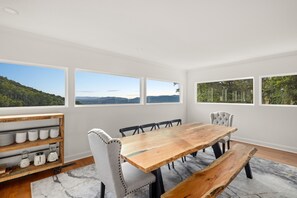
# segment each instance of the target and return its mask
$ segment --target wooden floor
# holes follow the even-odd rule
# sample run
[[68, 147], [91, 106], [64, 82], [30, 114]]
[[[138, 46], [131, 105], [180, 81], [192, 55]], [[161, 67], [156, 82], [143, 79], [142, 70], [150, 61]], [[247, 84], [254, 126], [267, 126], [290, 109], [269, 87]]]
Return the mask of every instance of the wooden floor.
[[[27, 176], [17, 179], [1, 183], [0, 186], [0, 198], [27, 198], [31, 197], [30, 183], [53, 175], [53, 171], [51, 170], [42, 172]], [[254, 145], [258, 150], [255, 156], [290, 165], [297, 167], [297, 154], [281, 151], [269, 148]], [[74, 165], [63, 168], [62, 172], [66, 172], [70, 170], [88, 165], [94, 163], [93, 158], [89, 157], [79, 160], [75, 161]], [[238, 142], [232, 142], [233, 145]]]

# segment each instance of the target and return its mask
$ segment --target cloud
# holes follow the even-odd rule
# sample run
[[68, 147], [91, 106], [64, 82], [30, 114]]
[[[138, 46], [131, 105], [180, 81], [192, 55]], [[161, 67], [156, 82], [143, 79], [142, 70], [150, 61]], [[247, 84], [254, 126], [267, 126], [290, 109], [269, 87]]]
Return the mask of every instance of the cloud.
[[107, 92], [119, 92], [121, 90], [107, 90]]
[[93, 93], [97, 91], [82, 91], [78, 90], [77, 92], [84, 93]]

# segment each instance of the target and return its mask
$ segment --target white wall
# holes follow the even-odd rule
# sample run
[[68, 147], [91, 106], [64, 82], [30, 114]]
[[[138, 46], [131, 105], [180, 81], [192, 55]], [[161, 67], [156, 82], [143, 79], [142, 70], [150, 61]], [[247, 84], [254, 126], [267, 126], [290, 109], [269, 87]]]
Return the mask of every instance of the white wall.
[[[297, 152], [297, 107], [262, 106], [260, 106], [259, 95], [259, 76], [274, 74], [291, 73], [297, 73], [297, 53], [279, 57], [273, 57], [237, 63], [209, 68], [190, 70], [187, 75], [188, 94], [187, 101], [187, 118], [189, 122], [193, 121], [210, 122], [209, 114], [214, 111], [226, 111], [235, 115], [234, 120], [234, 126], [238, 127], [239, 130], [233, 135], [234, 139], [257, 144], [263, 145], [288, 151]], [[255, 98], [254, 105], [208, 104], [197, 104], [195, 100], [195, 82], [241, 78], [244, 77], [254, 77], [255, 85], [254, 90]]]
[[[74, 107], [74, 73], [76, 68], [95, 70], [109, 73], [120, 74], [139, 77], [147, 77], [159, 79], [170, 80], [180, 82], [182, 86], [186, 84], [186, 72], [184, 71], [170, 69], [164, 66], [112, 53], [61, 41], [14, 30], [4, 27], [0, 27], [0, 60], [17, 61], [37, 65], [46, 65], [64, 67], [68, 69], [69, 107], [58, 107], [50, 108], [46, 107], [30, 108], [10, 108], [0, 109], [0, 115], [36, 113], [61, 112], [65, 114], [65, 160], [67, 161], [91, 155], [87, 139], [87, 131], [95, 127], [101, 128], [108, 132], [111, 136], [115, 137], [119, 136], [119, 128], [138, 124], [142, 124], [150, 122], [156, 122], [170, 119], [179, 118], [185, 120], [186, 116], [186, 106], [185, 101], [181, 104], [145, 105], [108, 106], [84, 107]], [[184, 90], [183, 97], [187, 94]]]

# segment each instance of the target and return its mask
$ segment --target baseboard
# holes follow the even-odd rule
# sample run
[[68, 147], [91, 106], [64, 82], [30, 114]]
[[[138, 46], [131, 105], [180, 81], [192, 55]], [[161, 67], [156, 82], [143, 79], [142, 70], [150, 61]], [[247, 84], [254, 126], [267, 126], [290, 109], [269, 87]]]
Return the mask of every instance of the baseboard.
[[256, 140], [245, 138], [234, 136], [232, 136], [232, 140], [238, 141], [246, 143], [253, 144], [274, 149], [280, 150], [293, 153], [297, 153], [297, 148], [295, 147], [291, 147], [283, 145], [275, 144], [262, 141]]
[[66, 156], [65, 155], [64, 162], [66, 163], [70, 162], [84, 158], [92, 156], [92, 155], [91, 151], [86, 151], [88, 152], [84, 152], [72, 155]]

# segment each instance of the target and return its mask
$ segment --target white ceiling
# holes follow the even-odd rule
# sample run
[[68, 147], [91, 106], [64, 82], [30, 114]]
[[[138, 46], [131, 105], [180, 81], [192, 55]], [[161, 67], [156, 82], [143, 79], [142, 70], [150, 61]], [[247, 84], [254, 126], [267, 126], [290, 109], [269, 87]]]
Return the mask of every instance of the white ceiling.
[[[218, 64], [297, 50], [297, 0], [117, 0], [17, 0], [0, 0], [0, 25], [76, 43], [148, 60], [183, 69], [188, 69], [210, 65]], [[20, 15], [12, 15], [5, 12], [4, 7], [12, 8], [18, 11]]]

